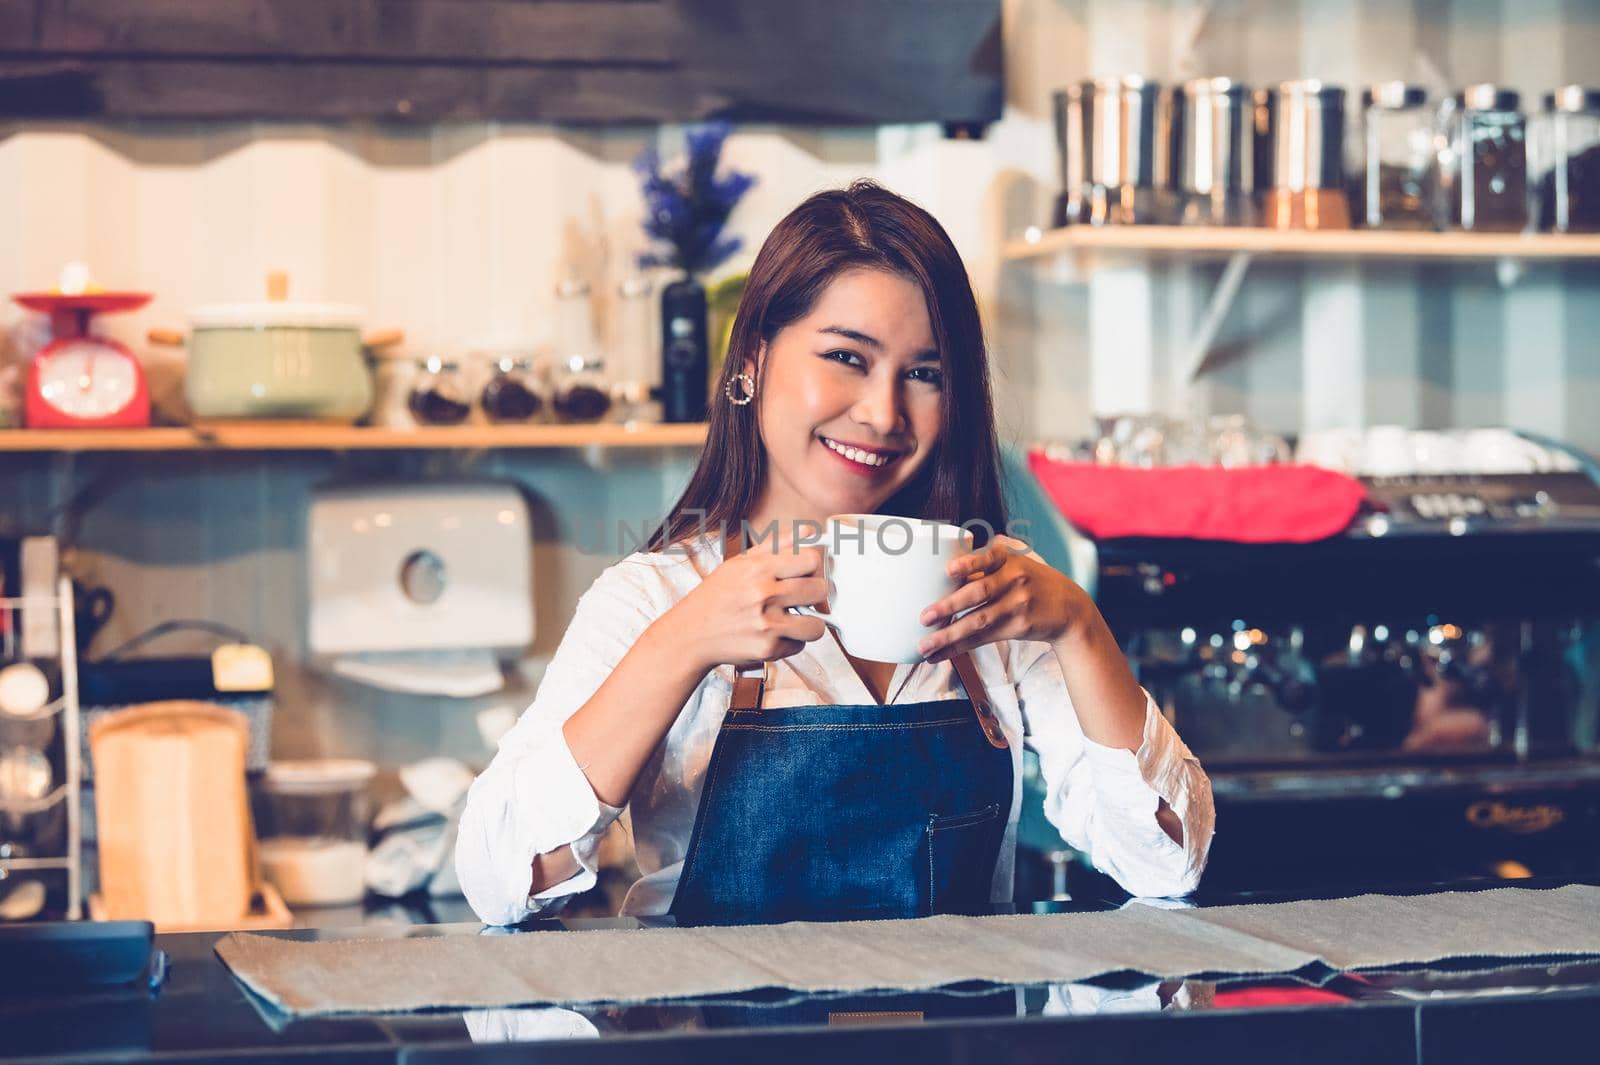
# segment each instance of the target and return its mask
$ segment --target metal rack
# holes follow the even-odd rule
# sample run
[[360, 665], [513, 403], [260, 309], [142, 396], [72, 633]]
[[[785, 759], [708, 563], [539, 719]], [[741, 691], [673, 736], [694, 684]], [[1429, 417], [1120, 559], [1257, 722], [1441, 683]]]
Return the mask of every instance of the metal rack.
[[0, 871], [11, 872], [65, 869], [68, 889], [67, 912], [69, 919], [79, 919], [82, 915], [80, 716], [72, 585], [68, 577], [58, 577], [56, 597], [0, 597], [0, 611], [14, 611], [47, 605], [56, 611], [59, 625], [60, 696], [34, 713], [10, 719], [25, 722], [60, 715], [58, 734], [63, 745], [64, 778], [50, 793], [34, 801], [4, 804], [7, 812], [22, 814], [41, 813], [64, 801], [67, 811], [64, 854], [29, 858], [0, 858]]

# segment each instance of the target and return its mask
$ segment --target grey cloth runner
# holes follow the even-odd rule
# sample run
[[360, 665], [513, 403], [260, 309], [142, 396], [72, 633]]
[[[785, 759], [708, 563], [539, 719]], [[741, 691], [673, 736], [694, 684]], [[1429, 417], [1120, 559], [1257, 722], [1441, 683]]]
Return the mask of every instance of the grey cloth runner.
[[1337, 969], [1372, 968], [1449, 958], [1600, 954], [1600, 886], [1572, 885], [1550, 890], [1505, 889], [1412, 896], [1367, 895], [1346, 899], [1172, 910], [1138, 904], [1105, 913], [926, 918], [917, 920], [759, 926], [545, 932], [524, 934], [307, 942], [236, 932], [218, 941], [217, 954], [255, 993], [291, 1015], [406, 1011], [425, 1008], [481, 1008], [703, 996], [777, 987], [806, 991], [921, 990], [973, 979], [1010, 983], [1074, 982], [1121, 970], [1158, 977], [1289, 972], [1318, 960]]

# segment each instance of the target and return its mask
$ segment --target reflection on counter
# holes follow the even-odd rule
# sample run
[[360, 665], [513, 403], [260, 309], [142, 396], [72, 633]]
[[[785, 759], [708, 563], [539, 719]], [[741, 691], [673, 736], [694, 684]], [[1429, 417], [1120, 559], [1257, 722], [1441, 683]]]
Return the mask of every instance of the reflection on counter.
[[1588, 960], [1503, 966], [1444, 965], [1419, 969], [1222, 979], [1151, 980], [1135, 977], [1076, 983], [952, 988], [916, 994], [773, 996], [748, 995], [735, 1002], [685, 1001], [567, 1008], [535, 1007], [466, 1011], [460, 1016], [467, 1035], [475, 1043], [520, 1043], [567, 1039], [602, 1039], [616, 1036], [762, 1028], [778, 1025], [916, 1025], [940, 1019], [997, 1017], [1046, 1018], [1231, 1011], [1265, 1008], [1335, 1007], [1408, 1001], [1434, 1002], [1591, 987], [1600, 977], [1600, 962]]

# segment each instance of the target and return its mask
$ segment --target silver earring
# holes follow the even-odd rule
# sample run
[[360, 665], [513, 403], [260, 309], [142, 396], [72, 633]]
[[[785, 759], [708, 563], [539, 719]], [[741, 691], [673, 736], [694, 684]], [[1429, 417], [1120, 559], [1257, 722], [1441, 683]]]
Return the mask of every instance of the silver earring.
[[[735, 375], [726, 382], [724, 389], [725, 395], [731, 404], [742, 406], [749, 404], [755, 397], [755, 380], [749, 373], [742, 372]], [[736, 395], [734, 389], [736, 381], [740, 386], [743, 395]]]

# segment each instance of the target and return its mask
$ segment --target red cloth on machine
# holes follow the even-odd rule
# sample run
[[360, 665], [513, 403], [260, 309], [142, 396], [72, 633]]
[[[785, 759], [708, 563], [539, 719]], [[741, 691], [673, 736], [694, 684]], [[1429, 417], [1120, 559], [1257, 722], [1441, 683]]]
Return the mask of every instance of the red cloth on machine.
[[1029, 466], [1051, 500], [1072, 524], [1098, 540], [1129, 537], [1187, 538], [1248, 543], [1307, 543], [1342, 533], [1360, 511], [1367, 494], [1361, 482], [1348, 475], [1309, 465], [1269, 465], [1239, 468], [1200, 466], [1129, 468], [1056, 460], [1035, 449], [1029, 453]]

